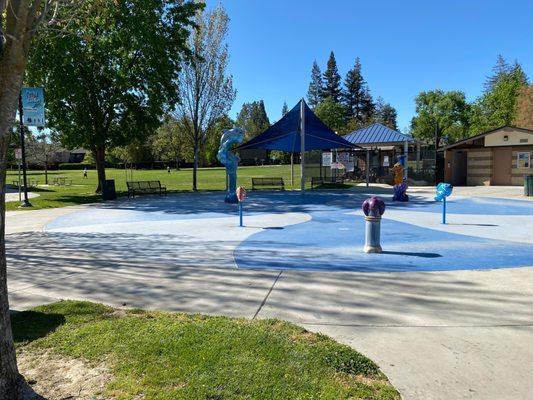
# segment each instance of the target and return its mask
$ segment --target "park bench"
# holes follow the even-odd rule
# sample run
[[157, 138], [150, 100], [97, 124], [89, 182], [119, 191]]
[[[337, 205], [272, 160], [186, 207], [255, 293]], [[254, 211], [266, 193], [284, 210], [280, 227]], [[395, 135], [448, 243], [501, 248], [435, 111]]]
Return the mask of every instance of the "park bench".
[[[35, 179], [29, 179], [28, 182], [28, 187], [31, 188], [35, 188], [39, 185], [38, 184], [39, 181]], [[15, 180], [12, 181], [12, 186], [15, 186], [13, 187], [18, 188], [19, 184], [19, 182]], [[23, 189], [23, 182], [21, 182], [21, 186]]]
[[284, 190], [284, 183], [283, 178], [279, 177], [262, 177], [260, 178], [251, 178], [252, 180], [252, 190], [255, 190], [257, 186], [258, 187], [278, 187], [282, 190]]
[[333, 176], [329, 177], [312, 177], [311, 180], [311, 186], [312, 190], [315, 186], [326, 185], [334, 185], [343, 184], [344, 182], [344, 178], [339, 176], [335, 177], [336, 176]]
[[68, 186], [72, 185], [72, 179], [66, 177], [60, 176], [58, 177], [54, 177], [53, 180], [53, 185], [60, 186]]
[[166, 194], [166, 186], [161, 185], [160, 181], [127, 181], [128, 194], [128, 198], [133, 197], [137, 194], [147, 194], [151, 193], [156, 194]]

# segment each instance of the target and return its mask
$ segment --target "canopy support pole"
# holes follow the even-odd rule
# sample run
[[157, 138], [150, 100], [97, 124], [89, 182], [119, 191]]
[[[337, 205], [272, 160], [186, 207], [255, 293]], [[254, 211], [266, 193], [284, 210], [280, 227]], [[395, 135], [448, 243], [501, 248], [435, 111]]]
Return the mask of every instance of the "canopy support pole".
[[407, 183], [408, 175], [408, 143], [407, 138], [404, 143], [404, 153], [405, 159], [404, 178]]
[[291, 152], [290, 160], [291, 166], [291, 190], [295, 189], [294, 188], [294, 152]]
[[369, 187], [369, 181], [370, 163], [370, 151], [368, 148], [366, 151], [366, 187]]
[[305, 115], [304, 100], [302, 99], [300, 103], [300, 112], [301, 126], [300, 128], [301, 144], [300, 148], [301, 152], [301, 191], [303, 195], [305, 188]]

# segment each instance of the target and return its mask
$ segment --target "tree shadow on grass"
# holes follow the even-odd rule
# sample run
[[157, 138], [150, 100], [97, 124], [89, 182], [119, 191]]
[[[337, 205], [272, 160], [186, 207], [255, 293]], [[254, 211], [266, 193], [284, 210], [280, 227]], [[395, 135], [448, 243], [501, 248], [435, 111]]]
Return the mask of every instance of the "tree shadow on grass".
[[15, 343], [27, 343], [43, 337], [53, 331], [59, 326], [65, 323], [65, 317], [60, 314], [38, 312], [36, 311], [24, 311], [20, 312], [13, 312], [11, 316], [13, 332]]

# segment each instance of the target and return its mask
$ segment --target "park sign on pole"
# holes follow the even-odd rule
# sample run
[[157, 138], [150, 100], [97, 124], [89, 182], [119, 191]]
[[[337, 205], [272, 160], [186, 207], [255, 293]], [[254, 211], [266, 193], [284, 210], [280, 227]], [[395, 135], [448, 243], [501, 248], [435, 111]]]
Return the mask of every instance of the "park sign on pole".
[[323, 152], [322, 155], [322, 166], [326, 167], [330, 167], [332, 162], [332, 152]]
[[27, 126], [45, 127], [44, 95], [43, 88], [38, 88], [28, 87], [26, 88], [22, 88], [21, 94], [22, 104], [23, 124]]
[[22, 159], [22, 149], [20, 148], [16, 148], [14, 152], [15, 154], [15, 159], [20, 160]]

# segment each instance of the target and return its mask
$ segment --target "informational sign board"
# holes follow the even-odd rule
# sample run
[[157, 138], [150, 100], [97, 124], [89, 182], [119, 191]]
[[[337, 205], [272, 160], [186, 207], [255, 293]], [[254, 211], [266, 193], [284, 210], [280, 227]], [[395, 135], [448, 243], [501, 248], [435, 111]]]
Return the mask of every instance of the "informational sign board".
[[384, 167], [388, 167], [390, 164], [389, 157], [388, 155], [384, 155], [383, 161], [383, 165]]
[[15, 153], [15, 157], [17, 160], [21, 160], [22, 158], [22, 152], [21, 148], [16, 148], [14, 152]]
[[332, 162], [332, 153], [330, 152], [323, 152], [322, 155], [322, 166], [327, 167], [331, 166]]
[[44, 95], [43, 88], [22, 88], [21, 95], [22, 99], [23, 119], [23, 124], [27, 126], [45, 127]]
[[342, 152], [337, 154], [337, 159], [336, 161], [341, 163], [345, 165], [350, 162], [350, 153], [346, 152]]

